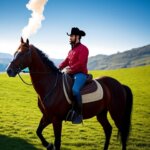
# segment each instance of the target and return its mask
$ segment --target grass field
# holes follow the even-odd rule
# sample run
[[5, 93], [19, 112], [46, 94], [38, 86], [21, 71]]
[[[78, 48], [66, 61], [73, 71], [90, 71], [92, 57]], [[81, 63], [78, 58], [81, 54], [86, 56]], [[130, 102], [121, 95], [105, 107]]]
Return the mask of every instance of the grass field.
[[[42, 116], [37, 106], [37, 96], [32, 86], [27, 86], [22, 83], [18, 77], [14, 78], [10, 78], [5, 74], [0, 74], [0, 150], [44, 150], [40, 142], [40, 141], [36, 135], [36, 131], [39, 121]], [[134, 68], [124, 69], [105, 71], [91, 71], [94, 77], [105, 76], [110, 76], [115, 78], [124, 84], [128, 85], [132, 89], [134, 97], [133, 109], [132, 118], [132, 132], [128, 144], [128, 150], [150, 150], [150, 86], [150, 66], [145, 66]], [[84, 121], [84, 125], [73, 125], [70, 123], [63, 123], [62, 142], [62, 150], [102, 150], [105, 138], [104, 133], [102, 128], [96, 120], [96, 118], [92, 118]], [[120, 142], [116, 140], [117, 130], [113, 122], [109, 116], [108, 116], [111, 123], [113, 127], [113, 131], [110, 145], [109, 150], [120, 150], [121, 148]], [[45, 136], [49, 141], [53, 142], [54, 139], [52, 127], [50, 126], [43, 131]], [[30, 79], [28, 75], [23, 75], [23, 78], [30, 83]]]

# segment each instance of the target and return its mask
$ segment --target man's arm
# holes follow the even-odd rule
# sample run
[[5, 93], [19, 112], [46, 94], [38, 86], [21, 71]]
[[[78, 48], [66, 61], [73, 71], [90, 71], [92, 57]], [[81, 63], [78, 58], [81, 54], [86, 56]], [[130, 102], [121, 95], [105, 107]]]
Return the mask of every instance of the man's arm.
[[61, 69], [61, 70], [65, 68], [67, 65], [68, 67], [68, 57], [59, 65], [59, 69]]

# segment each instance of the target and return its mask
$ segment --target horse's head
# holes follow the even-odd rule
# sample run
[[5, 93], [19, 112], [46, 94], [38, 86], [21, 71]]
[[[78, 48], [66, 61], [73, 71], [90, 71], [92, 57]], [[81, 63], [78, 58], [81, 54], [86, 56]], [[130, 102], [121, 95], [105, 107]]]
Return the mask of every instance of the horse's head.
[[7, 73], [10, 77], [14, 77], [20, 72], [27, 67], [29, 67], [31, 63], [31, 50], [29, 45], [29, 41], [27, 38], [26, 42], [24, 42], [22, 36], [21, 38], [21, 43], [19, 47], [15, 53], [14, 56], [13, 60], [11, 62], [7, 68]]

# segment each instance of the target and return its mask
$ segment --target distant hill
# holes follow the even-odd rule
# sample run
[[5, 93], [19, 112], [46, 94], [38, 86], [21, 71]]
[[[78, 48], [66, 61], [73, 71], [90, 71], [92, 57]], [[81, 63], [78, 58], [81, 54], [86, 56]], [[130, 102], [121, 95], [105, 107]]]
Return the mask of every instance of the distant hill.
[[59, 64], [64, 60], [62, 59], [60, 59], [50, 58], [50, 60], [54, 62], [54, 63], [58, 68]]
[[0, 72], [6, 71], [5, 70], [9, 63], [12, 59], [12, 55], [5, 53], [0, 53]]
[[[13, 58], [13, 56], [7, 53], [0, 53], [0, 72], [4, 72], [6, 69], [6, 68], [10, 62]], [[64, 59], [58, 59], [50, 58], [50, 60], [52, 60], [57, 67], [63, 60]]]
[[[105, 70], [121, 68], [127, 68], [131, 67], [149, 65], [150, 63], [150, 45], [149, 45], [141, 47], [132, 49], [121, 53], [117, 53], [112, 55], [102, 55], [100, 54], [89, 58], [88, 65], [88, 69], [91, 70]], [[10, 61], [12, 60], [13, 56], [9, 54], [5, 53], [0, 53], [0, 72], [6, 71], [5, 70]], [[62, 59], [56, 59], [50, 58], [55, 64], [57, 66], [64, 60]]]
[[127, 68], [131, 67], [140, 66], [149, 65], [150, 63], [150, 45], [149, 45], [141, 47], [132, 49], [121, 53], [117, 53], [112, 55], [100, 55], [94, 56], [89, 58], [88, 67], [89, 70], [105, 70], [121, 68]]

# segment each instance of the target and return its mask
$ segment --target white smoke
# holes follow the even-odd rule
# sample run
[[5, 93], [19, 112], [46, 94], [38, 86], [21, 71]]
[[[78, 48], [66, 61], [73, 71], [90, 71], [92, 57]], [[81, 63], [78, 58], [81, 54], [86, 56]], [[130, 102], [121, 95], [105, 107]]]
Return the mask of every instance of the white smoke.
[[25, 39], [29, 38], [31, 35], [36, 33], [39, 28], [41, 28], [41, 24], [42, 20], [44, 20], [45, 19], [43, 15], [44, 7], [48, 0], [29, 0], [28, 4], [26, 6], [28, 9], [32, 11], [31, 18], [29, 18], [29, 20], [28, 25], [23, 28], [22, 33], [22, 37]]

